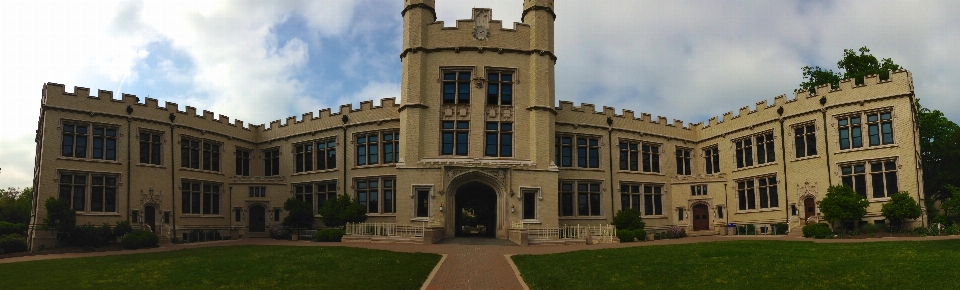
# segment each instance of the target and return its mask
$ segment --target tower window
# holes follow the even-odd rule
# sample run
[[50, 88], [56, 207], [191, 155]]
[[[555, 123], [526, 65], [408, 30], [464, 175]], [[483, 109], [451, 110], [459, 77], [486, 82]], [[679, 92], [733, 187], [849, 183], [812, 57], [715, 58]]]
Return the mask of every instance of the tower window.
[[442, 76], [443, 96], [443, 104], [469, 104], [470, 100], [470, 87], [471, 71], [444, 71]]
[[513, 92], [513, 72], [490, 72], [488, 75], [487, 105], [503, 105], [505, 106], [513, 104], [512, 100]]

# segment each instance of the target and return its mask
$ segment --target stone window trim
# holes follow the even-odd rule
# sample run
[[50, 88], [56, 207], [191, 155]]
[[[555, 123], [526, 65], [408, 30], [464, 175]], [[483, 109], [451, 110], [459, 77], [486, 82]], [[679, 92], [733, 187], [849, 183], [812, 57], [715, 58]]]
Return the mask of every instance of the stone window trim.
[[[447, 67], [439, 67], [437, 82], [440, 83], [439, 89], [441, 105], [468, 105], [474, 97], [472, 94], [474, 77], [476, 68], [472, 66], [451, 66]], [[482, 88], [481, 78], [476, 78], [479, 84], [478, 88]], [[450, 79], [449, 74], [453, 74], [453, 79]], [[464, 97], [463, 93], [466, 93]]]
[[700, 152], [701, 153], [700, 158], [704, 159], [704, 173], [707, 175], [713, 175], [721, 173], [719, 148], [719, 144], [714, 144], [703, 147]]
[[[58, 187], [58, 198], [63, 198], [62, 186], [71, 186], [70, 195], [70, 208], [74, 209], [78, 215], [106, 215], [111, 216], [120, 214], [120, 205], [119, 201], [121, 188], [123, 188], [122, 173], [117, 172], [86, 171], [67, 169], [57, 169], [57, 174], [54, 180]], [[111, 188], [115, 191], [114, 204], [114, 211], [107, 211], [107, 206], [105, 201], [101, 206], [102, 210], [98, 211], [93, 210], [93, 204], [94, 187]], [[76, 199], [74, 195], [76, 186], [82, 187], [83, 191], [82, 201], [83, 205], [83, 210], [78, 210], [75, 203]], [[111, 178], [115, 179], [115, 185], [107, 185], [104, 178], [103, 183], [101, 186], [94, 184], [93, 177]], [[61, 180], [64, 175], [68, 175], [73, 178], [79, 175], [84, 177], [82, 183], [70, 181]], [[105, 188], [101, 198], [105, 200], [107, 195]]]
[[[569, 170], [602, 170], [604, 167], [604, 159], [600, 156], [602, 152], [601, 148], [605, 147], [602, 136], [597, 135], [562, 132], [555, 132], [554, 162], [560, 169]], [[584, 148], [586, 154], [583, 167], [579, 166], [580, 152], [580, 148]], [[569, 166], [564, 166], [563, 161], [569, 159]], [[569, 149], [569, 156], [565, 155], [564, 149]], [[586, 140], [582, 145], [578, 140]], [[561, 142], [568, 139], [569, 144]]]
[[236, 146], [234, 151], [235, 161], [235, 176], [251, 176], [251, 170], [250, 170], [254, 154], [252, 149]]
[[718, 219], [725, 218], [725, 211], [724, 211], [726, 206], [722, 204], [718, 204], [720, 205], [715, 205], [715, 207], [713, 209], [713, 217]]
[[[779, 136], [775, 133], [773, 129], [769, 129], [732, 139], [730, 143], [730, 149], [732, 160], [732, 167], [735, 169], [731, 172], [736, 172], [761, 167], [778, 164], [780, 158], [776, 158], [777, 140]], [[742, 167], [738, 158], [741, 153], [741, 148], [736, 147], [738, 142], [743, 142], [743, 163]], [[761, 144], [758, 140], [767, 138], [772, 136], [772, 140], [763, 140]], [[747, 156], [746, 151], [748, 146], [750, 146], [750, 156]], [[770, 153], [773, 153], [773, 161], [770, 161]], [[760, 156], [764, 157], [764, 162], [760, 163]]]
[[[482, 80], [478, 80], [478, 82], [486, 81], [486, 89], [484, 95], [484, 104], [489, 107], [504, 106], [514, 106], [516, 98], [516, 86], [519, 82], [517, 68], [491, 67], [484, 67], [485, 73]], [[505, 93], [504, 87], [511, 88]], [[510, 76], [506, 81], [504, 75]], [[491, 77], [496, 76], [496, 81]], [[506, 100], [504, 96], [510, 96]], [[490, 103], [492, 99], [495, 103]]]
[[[470, 156], [470, 130], [471, 122], [468, 120], [446, 120], [440, 122], [440, 134], [438, 152], [438, 156]], [[445, 147], [448, 143], [450, 147], [448, 152]], [[449, 142], [443, 139], [449, 135]]]
[[310, 181], [290, 184], [290, 188], [289, 195], [293, 198], [310, 203], [315, 217], [322, 217], [319, 213], [320, 209], [326, 201], [337, 197], [341, 188], [338, 183], [338, 179], [325, 179], [327, 180]]
[[[731, 187], [733, 191], [733, 201], [735, 208], [734, 214], [751, 213], [773, 211], [779, 211], [783, 208], [781, 204], [786, 201], [780, 197], [783, 186], [783, 181], [778, 173], [769, 173], [735, 179], [732, 182]], [[750, 199], [748, 195], [745, 209], [740, 208], [740, 197], [738, 184], [742, 182], [752, 182], [752, 186], [744, 189], [753, 189], [753, 208], [750, 207]], [[775, 179], [776, 183], [770, 183], [766, 184], [768, 206], [766, 207], [761, 207], [761, 189], [760, 180], [762, 179], [768, 182], [771, 178]], [[776, 191], [773, 195], [769, 192], [771, 187]], [[776, 206], [772, 205], [775, 201]]]
[[276, 176], [280, 175], [280, 156], [282, 155], [282, 151], [279, 145], [260, 150], [260, 154], [257, 158], [261, 161], [263, 172], [263, 176]]
[[[836, 150], [832, 150], [834, 154], [838, 154], [873, 149], [897, 147], [895, 127], [893, 124], [897, 123], [898, 115], [897, 110], [892, 106], [886, 106], [877, 108], [834, 114], [829, 120], [833, 120], [830, 123], [832, 134], [837, 134], [838, 138], [835, 138], [831, 143], [832, 148], [839, 148]], [[891, 122], [892, 142], [884, 144], [881, 139], [880, 145], [870, 145], [869, 125], [875, 122], [868, 122], [868, 116], [872, 114], [878, 114], [880, 113], [890, 113], [890, 120], [882, 120]], [[839, 120], [853, 117], [859, 117], [859, 121], [861, 143], [861, 147], [853, 147], [852, 140], [850, 140], [850, 146], [846, 149], [840, 149], [841, 141]]]
[[677, 175], [690, 176], [697, 172], [693, 169], [697, 166], [696, 160], [699, 159], [695, 157], [694, 149], [689, 147], [675, 146], [675, 157], [679, 161], [683, 161], [677, 163]]
[[[519, 206], [516, 212], [519, 214], [521, 222], [525, 224], [538, 224], [542, 223], [541, 211], [543, 198], [542, 187], [537, 187], [519, 186], [517, 198], [519, 202]], [[533, 199], [533, 218], [527, 218], [527, 212], [529, 204], [526, 203], [529, 202], [528, 197]]]
[[[377, 190], [376, 194], [377, 198], [377, 212], [369, 212], [369, 204], [366, 203], [366, 198], [361, 201], [367, 209], [367, 216], [376, 216], [395, 217], [397, 214], [396, 204], [397, 194], [397, 179], [395, 175], [376, 175], [374, 176], [362, 176], [354, 177], [351, 182], [350, 188], [353, 192], [353, 197], [359, 199], [358, 191], [361, 190], [367, 191], [365, 193], [369, 194], [369, 187], [365, 188], [360, 188], [359, 183], [367, 183], [368, 186], [370, 181], [377, 181]], [[392, 207], [391, 212], [385, 212], [384, 202], [387, 190], [390, 190], [392, 195]], [[388, 187], [385, 181], [389, 181], [393, 184]]]
[[[223, 155], [225, 151], [223, 142], [214, 140], [201, 138], [182, 134], [177, 142], [180, 147], [180, 164], [179, 168], [183, 170], [204, 172], [220, 174], [223, 172], [222, 166], [223, 160]], [[192, 158], [194, 153], [197, 153], [196, 167], [194, 167], [194, 159]], [[197, 147], [193, 147], [191, 143], [184, 142], [197, 142]], [[184, 156], [184, 150], [188, 151], [189, 155]], [[184, 159], [186, 159], [189, 164], [185, 164]]]
[[[61, 119], [57, 129], [60, 136], [60, 152], [57, 159], [112, 163], [121, 163], [120, 159], [122, 149], [121, 142], [123, 141], [124, 133], [121, 129], [121, 125], [110, 123], [84, 121], [69, 119]], [[114, 159], [109, 159], [105, 156], [98, 158], [94, 158], [93, 149], [94, 151], [94, 128], [96, 127], [114, 130], [116, 136], [113, 136], [114, 144]], [[81, 135], [85, 137], [82, 157], [77, 157], [77, 144], [75, 140], [77, 126], [83, 126], [86, 132]], [[66, 135], [71, 135], [72, 140], [70, 146], [73, 148], [71, 156], [66, 156], [63, 151], [63, 147], [67, 146]], [[71, 133], [65, 132], [68, 126], [73, 126], [75, 132]]]
[[691, 196], [707, 196], [708, 194], [708, 186], [705, 184], [697, 184], [695, 185], [691, 185]]
[[[163, 131], [139, 127], [137, 129], [138, 135], [137, 133], [134, 137], [139, 146], [138, 151], [137, 165], [156, 167], [163, 167], [165, 152], [164, 148], [167, 141], [166, 136]], [[148, 162], [143, 162], [145, 152], [143, 152], [144, 146], [144, 142], [150, 145], [149, 149], [147, 153]], [[146, 135], [152, 138], [157, 136], [157, 138], [149, 140], [142, 140], [143, 135]], [[152, 156], [157, 155], [158, 162], [154, 162]], [[154, 148], [154, 146], [158, 146], [160, 148]]]
[[[821, 122], [817, 122], [817, 120], [808, 120], [788, 125], [789, 129], [785, 132], [786, 136], [783, 138], [788, 138], [789, 140], [793, 140], [793, 146], [785, 146], [785, 150], [788, 150], [783, 154], [790, 157], [790, 161], [799, 161], [820, 158], [822, 153], [818, 144], [824, 141], [820, 140], [827, 137], [820, 133], [823, 132], [823, 126]], [[809, 137], [804, 138], [804, 146], [807, 150], [802, 157], [798, 157], [797, 146], [797, 140], [796, 131], [803, 128], [805, 136], [813, 135], [814, 147], [815, 154], [808, 154], [809, 150]], [[806, 130], [809, 126], [813, 126], [814, 131], [812, 133]]]
[[[660, 143], [620, 137], [615, 147], [619, 153], [618, 158], [619, 163], [618, 172], [640, 172], [650, 174], [655, 174], [664, 175], [664, 144]], [[621, 160], [623, 156], [627, 157], [626, 161]], [[633, 160], [635, 154], [637, 159]], [[626, 148], [621, 147], [626, 144]], [[626, 169], [623, 168], [626, 164]], [[636, 164], [636, 169], [633, 168]]]
[[[218, 181], [190, 178], [181, 178], [176, 190], [181, 194], [178, 197], [179, 212], [181, 217], [207, 217], [220, 218], [224, 217], [224, 211], [222, 210], [225, 205], [224, 200], [226, 191], [224, 183]], [[193, 206], [188, 212], [184, 211], [184, 206], [188, 206], [183, 201], [184, 197], [183, 194], [191, 194], [191, 200], [190, 207], [195, 200], [199, 202], [199, 208], [195, 214]], [[205, 213], [207, 210], [207, 204], [205, 199], [207, 194], [211, 194], [209, 209], [210, 213]], [[184, 184], [198, 184], [197, 191], [192, 188], [184, 189]], [[216, 191], [211, 187], [211, 191], [206, 191], [207, 186], [217, 186]], [[199, 194], [199, 201], [192, 196], [195, 192]]]
[[[409, 220], [416, 222], [429, 222], [430, 218], [434, 216], [432, 210], [434, 206], [434, 200], [436, 196], [435, 185], [431, 184], [413, 184], [411, 187], [410, 199], [412, 200], [411, 207], [412, 218]], [[426, 212], [419, 212], [423, 208], [418, 208], [418, 203], [422, 197], [420, 193], [425, 190], [427, 195], [425, 198], [427, 203], [426, 208]]]
[[[295, 143], [291, 146], [291, 154], [293, 158], [292, 162], [294, 169], [293, 175], [298, 175], [334, 171], [338, 170], [336, 157], [337, 151], [341, 150], [336, 136], [332, 136], [322, 138], [309, 140]], [[301, 170], [297, 170], [298, 162], [303, 162], [299, 165]], [[334, 156], [329, 156], [330, 151], [333, 151]], [[328, 164], [333, 161], [333, 168]], [[305, 150], [299, 153], [298, 150]], [[322, 170], [320, 167], [324, 167]]]
[[[606, 213], [604, 210], [604, 180], [582, 179], [560, 179], [558, 182], [558, 215], [561, 219], [565, 218], [570, 219], [606, 219]], [[579, 196], [582, 191], [586, 196], [586, 214], [580, 214], [578, 206], [579, 204]], [[570, 202], [570, 214], [564, 214], [564, 201]], [[563, 196], [569, 193], [569, 198], [565, 200]], [[566, 184], [570, 185], [569, 190], [564, 189]], [[585, 185], [586, 189], [583, 191], [581, 185]], [[596, 204], [598, 208], [594, 210], [593, 205]], [[592, 191], [591, 186], [593, 185], [596, 191]], [[596, 196], [595, 200], [590, 200]]]
[[[665, 199], [669, 196], [666, 184], [662, 183], [657, 183], [633, 181], [621, 181], [620, 186], [621, 202], [620, 209], [632, 208], [635, 205], [643, 218], [665, 218], [669, 216], [668, 212], [664, 210], [669, 206]], [[631, 203], [628, 207], [624, 205], [625, 199], [629, 199]], [[648, 202], [650, 204], [648, 209]], [[657, 205], [659, 202], [659, 208]]]
[[503, 158], [514, 158], [514, 139], [515, 127], [513, 122], [506, 122], [488, 121], [484, 123], [484, 157]]
[[[896, 186], [898, 187], [897, 192], [899, 192], [902, 185], [900, 182], [902, 179], [901, 173], [903, 165], [900, 161], [900, 156], [896, 155], [879, 158], [866, 159], [850, 161], [836, 162], [834, 174], [839, 180], [838, 185], [843, 185], [843, 177], [842, 168], [847, 166], [860, 165], [864, 165], [864, 176], [866, 199], [872, 203], [877, 202], [886, 202], [890, 200], [890, 196], [894, 193], [887, 193], [885, 197], [875, 197], [874, 192], [873, 183], [874, 173], [880, 173], [872, 171], [871, 164], [880, 163], [882, 165], [887, 162], [893, 162], [895, 166], [893, 170], [884, 169], [882, 173], [895, 172]], [[888, 185], [886, 180], [884, 180], [884, 186]]]

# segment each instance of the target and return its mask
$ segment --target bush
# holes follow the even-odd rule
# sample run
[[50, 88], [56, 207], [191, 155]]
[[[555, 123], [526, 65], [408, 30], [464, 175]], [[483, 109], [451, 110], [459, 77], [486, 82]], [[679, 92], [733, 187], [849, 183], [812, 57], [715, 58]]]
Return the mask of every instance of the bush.
[[929, 230], [927, 228], [923, 227], [917, 227], [912, 230], [912, 233], [921, 236], [926, 236], [929, 234]]
[[356, 200], [347, 195], [337, 195], [337, 197], [326, 201], [323, 206], [319, 209], [319, 213], [322, 217], [322, 221], [326, 227], [342, 227], [349, 223], [358, 223], [366, 221], [366, 208]]
[[787, 232], [789, 228], [788, 224], [783, 222], [775, 224], [776, 234], [781, 235], [785, 235]]
[[287, 216], [283, 219], [282, 224], [285, 226], [298, 229], [308, 229], [312, 228], [314, 222], [313, 207], [310, 203], [294, 198], [289, 198], [284, 204], [284, 210], [288, 211]]
[[633, 231], [636, 239], [639, 241], [645, 241], [647, 236], [647, 234], [645, 230], [643, 229], [638, 229]]
[[316, 235], [314, 235], [313, 240], [315, 242], [341, 242], [345, 232], [344, 230], [336, 229], [323, 229], [317, 231]]
[[269, 234], [270, 238], [281, 240], [287, 240], [291, 239], [291, 231], [286, 227], [279, 225], [274, 225], [270, 227]]
[[755, 235], [757, 234], [756, 230], [756, 226], [752, 224], [745, 224], [747, 225], [742, 225], [737, 227], [737, 234], [740, 235]]
[[880, 225], [874, 224], [869, 224], [869, 223], [860, 227], [860, 231], [865, 234], [874, 234], [874, 233], [882, 231]]
[[635, 234], [633, 231], [629, 230], [618, 230], [616, 233], [617, 237], [621, 243], [632, 242], [633, 242], [635, 238]]
[[27, 251], [27, 245], [25, 237], [21, 235], [17, 234], [8, 234], [0, 236], [0, 250], [3, 253], [10, 253], [23, 252]]
[[902, 220], [907, 219], [916, 219], [920, 217], [922, 213], [920, 205], [905, 191], [901, 191], [892, 195], [890, 201], [882, 205], [881, 212], [883, 216], [890, 220], [892, 225], [897, 226], [901, 225]]
[[931, 236], [937, 236], [942, 234], [943, 232], [944, 227], [943, 225], [938, 223], [939, 224], [932, 224], [928, 227], [927, 234]]
[[122, 240], [121, 243], [125, 248], [130, 249], [134, 249], [154, 247], [158, 247], [159, 237], [152, 232], [148, 231], [139, 230], [135, 230], [125, 235]]
[[669, 238], [681, 238], [686, 237], [686, 233], [684, 228], [679, 226], [673, 226], [669, 228], [667, 232], [669, 236]]
[[643, 222], [639, 211], [635, 209], [625, 209], [617, 212], [612, 222], [612, 224], [616, 226], [618, 230], [633, 230], [642, 229], [645, 227], [645, 223]]
[[76, 226], [70, 233], [68, 241], [71, 245], [83, 247], [87, 248], [92, 247], [98, 247], [106, 245], [111, 241], [115, 241], [116, 239], [109, 224], [105, 223], [99, 227], [92, 225], [94, 224], [87, 223], [87, 224]]
[[833, 233], [831, 228], [828, 224], [822, 223], [818, 223], [816, 224], [811, 224], [803, 227], [802, 231], [804, 237], [822, 239], [833, 237]]
[[0, 221], [0, 236], [3, 236], [11, 234], [25, 235], [27, 230], [26, 224], [18, 223], [12, 223], [4, 221]]
[[112, 233], [115, 238], [115, 240], [117, 240], [121, 238], [125, 235], [133, 231], [132, 227], [129, 221], [124, 220], [122, 221], [118, 221], [113, 229]]
[[956, 235], [960, 234], [960, 223], [956, 223], [946, 228], [943, 232], [947, 235]]
[[860, 220], [866, 215], [866, 209], [869, 204], [867, 200], [852, 189], [851, 187], [843, 185], [837, 185], [828, 187], [826, 196], [819, 202], [819, 205], [824, 219], [831, 222], [840, 221], [847, 224]]

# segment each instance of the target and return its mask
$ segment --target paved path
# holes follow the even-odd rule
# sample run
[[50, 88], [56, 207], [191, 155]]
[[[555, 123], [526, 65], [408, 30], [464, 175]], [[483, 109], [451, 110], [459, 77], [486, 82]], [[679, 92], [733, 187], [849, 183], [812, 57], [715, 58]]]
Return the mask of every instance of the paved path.
[[906, 241], [960, 240], [960, 236], [910, 237], [898, 238], [850, 239], [815, 240], [784, 236], [705, 236], [642, 242], [615, 244], [580, 245], [535, 246], [527, 247], [500, 245], [503, 241], [498, 240], [488, 241], [465, 240], [458, 244], [448, 243], [430, 245], [406, 244], [352, 243], [317, 243], [302, 241], [283, 241], [268, 239], [247, 239], [189, 244], [165, 244], [159, 248], [140, 250], [131, 250], [104, 252], [40, 255], [0, 259], [0, 263], [10, 263], [26, 261], [102, 256], [168, 251], [192, 248], [250, 244], [300, 246], [338, 246], [385, 250], [400, 252], [420, 252], [442, 254], [444, 258], [428, 279], [424, 289], [524, 289], [525, 287], [507, 256], [521, 254], [549, 254], [584, 250], [708, 242], [740, 240], [761, 240], [812, 241], [816, 243], [845, 243], [868, 242]]

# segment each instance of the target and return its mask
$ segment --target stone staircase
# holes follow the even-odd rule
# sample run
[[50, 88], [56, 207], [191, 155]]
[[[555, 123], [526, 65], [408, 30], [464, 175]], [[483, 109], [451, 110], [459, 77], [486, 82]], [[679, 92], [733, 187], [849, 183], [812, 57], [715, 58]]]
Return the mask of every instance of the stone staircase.
[[688, 238], [689, 237], [708, 236], [713, 236], [717, 235], [715, 231], [709, 230], [703, 230], [699, 231], [691, 231], [687, 233]]

